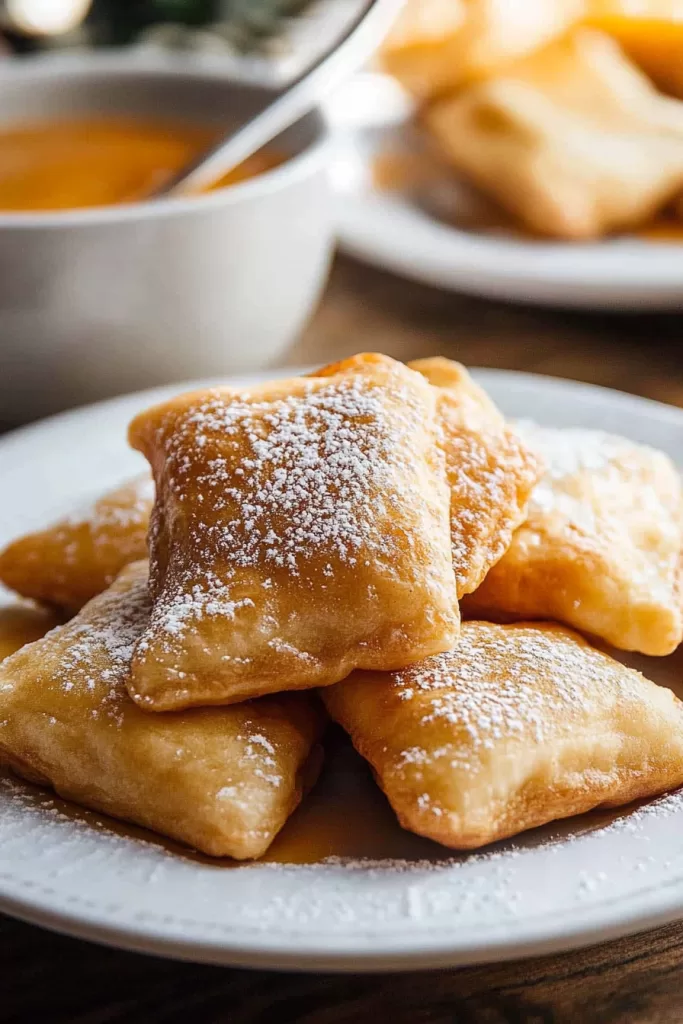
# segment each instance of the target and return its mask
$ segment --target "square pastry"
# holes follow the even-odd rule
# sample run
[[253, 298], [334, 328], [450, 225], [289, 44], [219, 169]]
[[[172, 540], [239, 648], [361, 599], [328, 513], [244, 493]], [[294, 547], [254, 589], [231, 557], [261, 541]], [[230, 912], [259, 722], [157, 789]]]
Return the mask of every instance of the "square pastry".
[[145, 714], [129, 699], [126, 689], [133, 646], [147, 624], [150, 609], [146, 562], [129, 565], [112, 587], [89, 603], [75, 618], [8, 658], [0, 667], [0, 760], [31, 781], [51, 786], [61, 796], [92, 809], [149, 828], [186, 843], [210, 855], [252, 859], [263, 853], [316, 777], [323, 757], [318, 743], [324, 724], [324, 714], [307, 694], [290, 694], [228, 708], [213, 708], [161, 715]]
[[450, 647], [458, 637], [459, 619], [449, 531], [450, 498], [443, 453], [438, 443], [437, 393], [420, 374], [387, 357], [364, 354], [312, 377], [272, 382], [245, 391], [223, 388], [183, 395], [139, 415], [130, 426], [130, 440], [150, 461], [158, 487], [150, 537], [153, 608], [149, 625], [136, 645], [129, 688], [133, 700], [151, 711], [236, 702], [265, 693], [330, 685], [358, 667], [391, 670]]
[[507, 626], [480, 622], [465, 622], [456, 649], [392, 674], [359, 672], [321, 693], [331, 716], [346, 729], [358, 750], [368, 761], [403, 827], [456, 849], [475, 848], [559, 818], [579, 814], [599, 806], [616, 806], [683, 785], [683, 705], [670, 690], [660, 687], [591, 646], [577, 634], [560, 626], [527, 623]]
[[510, 545], [514, 531], [526, 518], [528, 501], [533, 488], [542, 474], [542, 462], [538, 456], [505, 421], [502, 415], [487, 394], [475, 382], [460, 363], [437, 357], [414, 361], [408, 365], [424, 375], [438, 391], [438, 413], [441, 429], [441, 439], [451, 494], [451, 534], [452, 556], [459, 598], [474, 591]]
[[666, 454], [619, 437], [591, 430], [550, 428], [518, 424], [521, 435], [541, 452], [548, 470], [532, 494], [527, 520], [515, 533], [510, 547], [463, 606], [469, 617], [555, 619], [602, 638], [616, 647], [656, 656], [670, 654], [683, 639], [683, 608], [681, 590], [681, 557], [683, 546], [683, 492], [679, 473]]
[[72, 612], [77, 610], [111, 584], [123, 567], [147, 556], [147, 532], [154, 499], [154, 487], [150, 476], [146, 474], [111, 490], [89, 506], [78, 510], [48, 527], [21, 537], [9, 544], [0, 554], [0, 582], [25, 597]]
[[683, 181], [683, 104], [659, 93], [609, 36], [583, 27], [466, 88], [438, 99], [424, 113], [424, 122], [450, 164], [534, 233], [569, 239], [589, 239], [644, 223], [681, 192]]

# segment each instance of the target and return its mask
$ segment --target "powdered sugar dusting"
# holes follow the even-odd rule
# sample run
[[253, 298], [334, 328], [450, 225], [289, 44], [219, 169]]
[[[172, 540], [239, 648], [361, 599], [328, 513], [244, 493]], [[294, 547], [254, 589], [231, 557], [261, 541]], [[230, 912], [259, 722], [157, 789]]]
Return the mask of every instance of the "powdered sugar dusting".
[[541, 427], [529, 421], [520, 421], [515, 424], [516, 431], [531, 445], [535, 445], [542, 454], [545, 462], [545, 474], [534, 490], [531, 499], [531, 507], [548, 513], [554, 509], [576, 516], [575, 496], [570, 489], [568, 494], [562, 485], [570, 483], [571, 479], [583, 474], [598, 476], [607, 474], [614, 463], [618, 463], [635, 446], [626, 440], [600, 431], [575, 428], [564, 429]]
[[[235, 738], [239, 748], [236, 765], [235, 781], [221, 787], [216, 794], [216, 801], [229, 801], [235, 807], [248, 812], [254, 812], [254, 780], [258, 780], [269, 789], [276, 790], [286, 785], [286, 779], [277, 771], [278, 763], [276, 747], [266, 735], [259, 731], [256, 723], [247, 720]], [[254, 829], [252, 833], [257, 834], [259, 829]]]
[[254, 775], [261, 779], [274, 788], [279, 788], [283, 781], [281, 776], [274, 770], [277, 766], [276, 753], [274, 746], [265, 736], [259, 733], [252, 733], [245, 735], [241, 735], [236, 738], [244, 743], [244, 752], [242, 756], [242, 761], [247, 762]]
[[508, 548], [513, 531], [523, 520], [529, 495], [538, 478], [538, 465], [532, 444], [528, 449], [513, 432], [493, 425], [488, 429], [472, 432], [459, 428], [452, 430], [446, 421], [444, 442], [451, 494], [451, 541], [453, 564], [458, 584], [459, 595], [472, 592], [479, 584], [490, 567], [497, 562]]
[[74, 527], [87, 522], [92, 529], [95, 542], [104, 531], [113, 528], [125, 529], [138, 524], [146, 525], [154, 499], [155, 490], [153, 480], [149, 474], [144, 474], [129, 481], [103, 497], [95, 501], [75, 508], [63, 521], [64, 527]]
[[[403, 573], [418, 573], [443, 595], [450, 580], [436, 560], [422, 559], [412, 567], [407, 555], [419, 541], [416, 528], [422, 513], [435, 522], [434, 499], [425, 487], [424, 474], [411, 468], [424, 464], [424, 422], [427, 412], [420, 387], [411, 388], [399, 374], [379, 384], [358, 373], [303, 381], [296, 391], [264, 400], [258, 393], [210, 391], [160, 429], [156, 444], [165, 452], [163, 495], [153, 517], [153, 585], [157, 598], [151, 625], [175, 638], [204, 615], [219, 615], [231, 620], [254, 603], [250, 592], [245, 598], [244, 585], [258, 585], [263, 606], [281, 599], [270, 576], [273, 572], [305, 589], [315, 584], [323, 597], [341, 565], [348, 571], [357, 566], [380, 577], [395, 579], [399, 562]], [[161, 531], [182, 520], [191, 540], [183, 547], [184, 566], [173, 563], [174, 579], [158, 594], [161, 571], [154, 558]], [[269, 639], [275, 652], [308, 655], [297, 651], [276, 631]]]
[[414, 745], [401, 751], [395, 764], [400, 769], [410, 765], [418, 768], [446, 757], [455, 769], [476, 773], [482, 753], [511, 738], [536, 744], [551, 742], [558, 732], [594, 714], [606, 687], [611, 689], [615, 700], [633, 691], [641, 677], [596, 651], [556, 631], [521, 627], [511, 628], [479, 623], [464, 623], [459, 644], [454, 650], [428, 659], [391, 676], [399, 700], [415, 704], [423, 728], [441, 720], [453, 726], [445, 743], [439, 747]]
[[64, 519], [52, 527], [53, 543], [62, 547], [62, 575], [66, 581], [83, 559], [83, 539], [81, 533], [83, 526], [87, 529], [88, 542], [92, 547], [92, 557], [106, 562], [111, 561], [113, 571], [106, 574], [104, 582], [111, 583], [119, 568], [127, 562], [146, 556], [146, 535], [154, 499], [154, 485], [150, 476], [145, 474], [126, 483], [90, 504], [75, 509]]
[[[285, 565], [296, 576], [312, 551], [322, 549], [351, 564], [365, 543], [385, 557], [390, 551], [390, 540], [372, 528], [373, 499], [384, 500], [381, 490], [387, 467], [399, 457], [393, 446], [399, 440], [387, 417], [379, 390], [364, 387], [357, 376], [317, 391], [312, 381], [304, 398], [287, 396], [273, 403], [249, 402], [248, 397], [228, 399], [217, 393], [189, 415], [172, 440], [168, 466], [176, 488], [182, 489], [189, 431], [200, 449], [220, 435], [230, 454], [209, 460], [206, 471], [197, 475], [197, 483], [215, 496], [217, 480], [223, 485], [212, 507], [217, 512], [239, 506], [239, 520], [223, 520], [213, 528], [219, 549], [228, 551], [237, 566]], [[391, 493], [388, 499], [396, 505], [399, 496]], [[409, 403], [407, 391], [399, 397]]]
[[[660, 511], [663, 497], [651, 488], [645, 488], [643, 493], [638, 492], [638, 476], [648, 464], [655, 470], [666, 465], [675, 479], [675, 472], [662, 452], [601, 431], [576, 428], [557, 428], [541, 427], [528, 421], [521, 421], [514, 426], [516, 430], [531, 445], [535, 445], [543, 456], [546, 472], [532, 493], [530, 509], [546, 513], [556, 511], [579, 523], [583, 515], [587, 526], [595, 527], [595, 520], [590, 507], [591, 498], [595, 495], [603, 499], [631, 477], [633, 482], [633, 499], [654, 515]], [[580, 479], [585, 483], [582, 490], [576, 489]], [[589, 483], [592, 490], [585, 490]]]
[[109, 585], [124, 566], [147, 556], [147, 533], [154, 496], [154, 485], [148, 473], [107, 492], [92, 503], [76, 508], [68, 515], [43, 529], [19, 538], [6, 548], [7, 568], [6, 583], [26, 596], [62, 607], [76, 609]]
[[632, 592], [649, 588], [647, 603], [659, 602], [669, 607], [677, 603], [679, 563], [682, 540], [683, 492], [677, 470], [664, 453], [617, 436], [598, 431], [575, 428], [548, 428], [523, 421], [515, 426], [523, 438], [538, 448], [546, 464], [546, 473], [532, 492], [526, 531], [537, 529], [550, 550], [555, 537], [561, 537], [571, 550], [590, 551], [609, 562], [608, 572], [627, 575], [627, 584]]
[[[128, 701], [125, 686], [134, 647], [148, 621], [150, 605], [146, 576], [142, 576], [132, 582], [124, 600], [116, 589], [102, 594], [86, 620], [75, 619], [65, 627], [58, 627], [46, 636], [46, 643], [60, 643], [60, 656], [51, 679], [51, 685], [59, 688], [66, 694], [87, 691], [92, 695], [91, 717], [98, 718], [102, 714], [118, 726], [122, 721], [122, 704]], [[11, 688], [13, 658], [3, 664], [5, 685]]]
[[605, 469], [611, 461], [623, 455], [624, 447], [633, 444], [624, 439], [601, 431], [578, 428], [558, 428], [542, 427], [530, 420], [522, 420], [515, 423], [515, 431], [531, 445], [542, 448], [545, 461], [546, 477], [557, 480], [584, 471], [599, 472]]

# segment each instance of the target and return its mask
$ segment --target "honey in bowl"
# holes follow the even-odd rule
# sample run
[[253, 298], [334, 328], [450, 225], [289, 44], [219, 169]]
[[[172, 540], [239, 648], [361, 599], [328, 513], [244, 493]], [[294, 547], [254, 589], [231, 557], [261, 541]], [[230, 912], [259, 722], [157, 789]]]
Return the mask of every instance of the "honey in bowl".
[[[220, 129], [158, 120], [93, 118], [13, 125], [0, 130], [0, 212], [48, 212], [114, 205], [145, 200], [184, 166], [195, 159], [219, 139]], [[267, 171], [283, 161], [268, 150], [254, 155], [215, 184], [212, 189], [225, 187]]]

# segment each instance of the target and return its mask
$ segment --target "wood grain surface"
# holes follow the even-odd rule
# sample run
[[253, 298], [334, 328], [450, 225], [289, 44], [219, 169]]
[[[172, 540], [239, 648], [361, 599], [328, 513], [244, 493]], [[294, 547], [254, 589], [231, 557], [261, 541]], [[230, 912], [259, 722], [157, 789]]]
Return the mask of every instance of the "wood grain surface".
[[[251, 972], [177, 963], [111, 950], [59, 936], [0, 916], [0, 1024], [67, 1023], [80, 1024], [176, 1024], [364, 1024], [623, 1024], [683, 1024], [683, 925], [677, 925], [576, 953], [508, 964], [420, 974], [342, 976]], [[592, 315], [507, 306], [443, 293], [342, 259], [337, 261], [323, 305], [289, 356], [289, 364], [322, 363], [363, 350], [379, 350], [403, 359], [440, 353], [476, 365], [526, 370], [592, 382], [683, 406], [683, 319], [677, 315]]]

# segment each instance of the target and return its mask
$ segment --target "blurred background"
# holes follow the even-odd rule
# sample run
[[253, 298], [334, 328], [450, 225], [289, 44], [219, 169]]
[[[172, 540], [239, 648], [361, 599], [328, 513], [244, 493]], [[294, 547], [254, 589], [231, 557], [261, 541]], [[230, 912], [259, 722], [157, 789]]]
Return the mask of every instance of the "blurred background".
[[283, 19], [294, 15], [305, 6], [306, 0], [5, 0], [2, 4], [4, 33], [8, 48], [16, 52], [29, 52], [49, 47], [120, 45], [144, 38], [161, 39], [181, 45], [204, 45], [215, 50], [252, 47], [269, 39], [283, 27]]
[[298, 0], [0, 0], [0, 422], [8, 426], [88, 401], [167, 381], [327, 361], [366, 348], [405, 358], [442, 353], [474, 365], [529, 370], [599, 383], [683, 405], [680, 314], [683, 290], [683, 3], [668, 0], [412, 0], [368, 66], [349, 69], [348, 79], [294, 131], [217, 185], [211, 196], [196, 196], [182, 217], [172, 202], [150, 214], [150, 191], [234, 123], [245, 120], [302, 65], [332, 3]]

